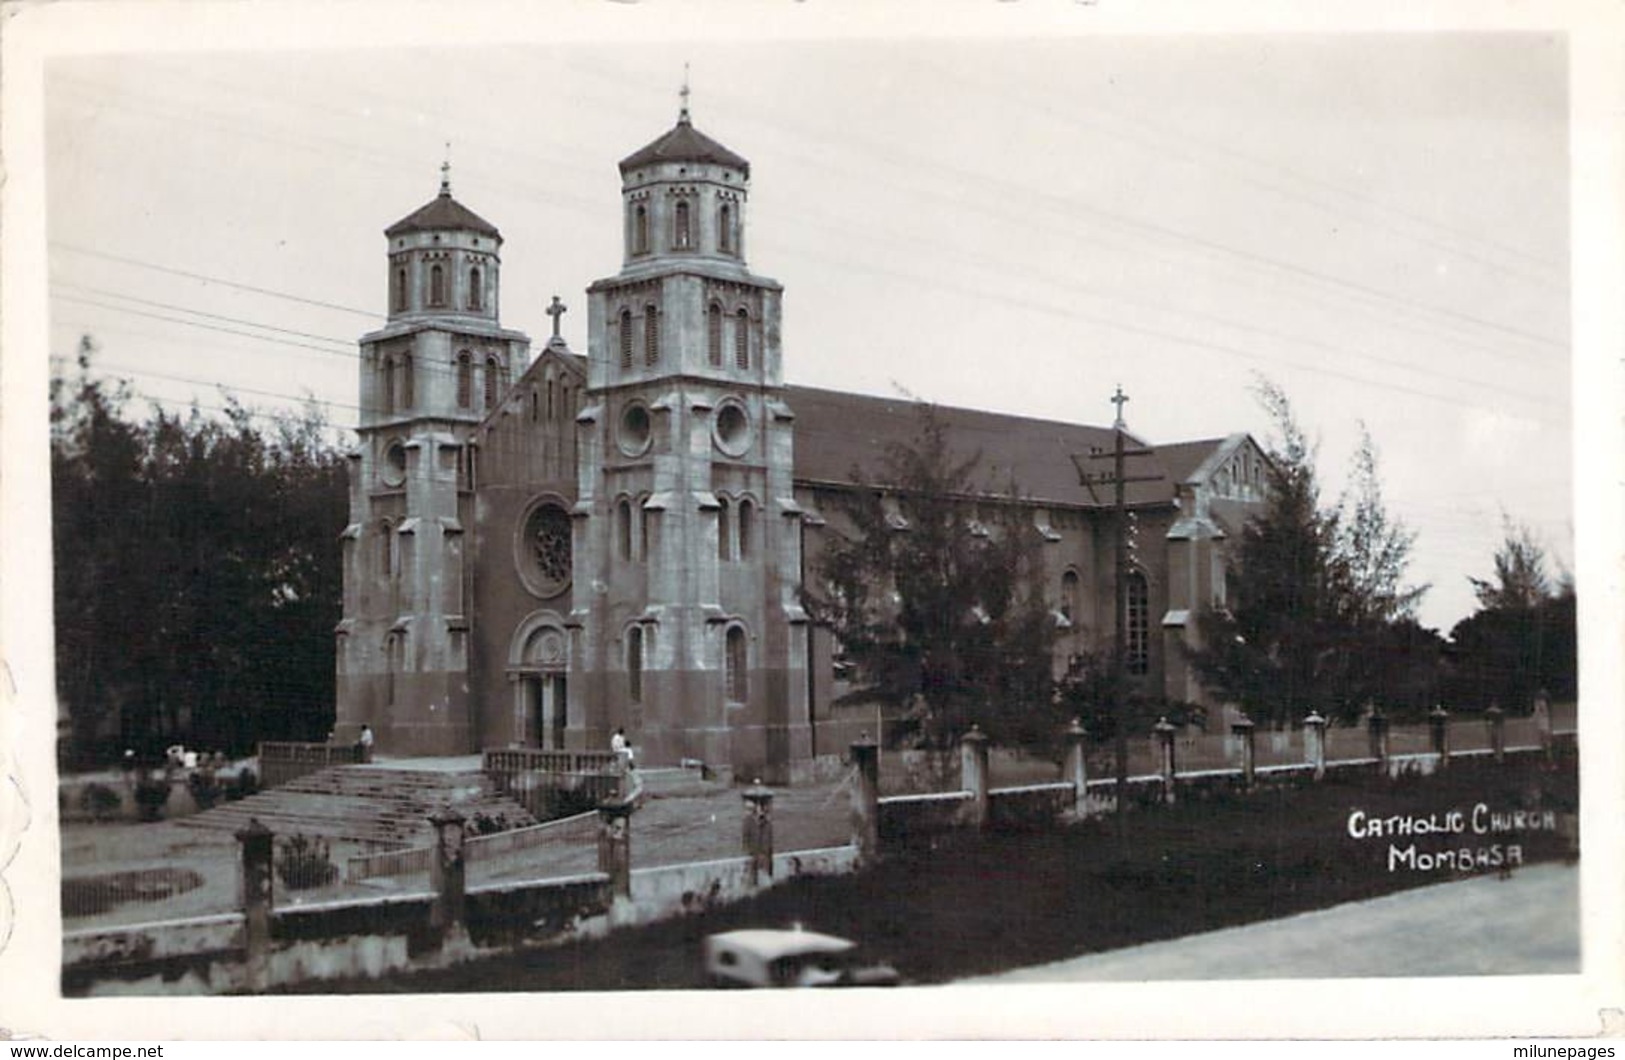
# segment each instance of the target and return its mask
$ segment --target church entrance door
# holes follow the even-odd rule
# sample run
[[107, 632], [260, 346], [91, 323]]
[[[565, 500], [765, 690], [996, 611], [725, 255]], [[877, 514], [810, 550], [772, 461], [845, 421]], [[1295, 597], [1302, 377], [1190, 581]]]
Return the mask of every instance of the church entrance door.
[[567, 724], [567, 698], [566, 675], [562, 672], [527, 673], [523, 678], [525, 701], [528, 705], [527, 716], [528, 743], [542, 749], [563, 749], [565, 744], [565, 732]]

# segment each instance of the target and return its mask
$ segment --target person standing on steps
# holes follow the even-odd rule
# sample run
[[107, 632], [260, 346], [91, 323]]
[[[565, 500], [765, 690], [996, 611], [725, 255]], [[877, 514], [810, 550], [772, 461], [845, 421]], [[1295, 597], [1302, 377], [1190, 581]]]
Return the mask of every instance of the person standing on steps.
[[374, 734], [369, 725], [363, 724], [361, 728], [357, 743], [360, 750], [360, 760], [364, 763], [371, 763], [374, 741]]
[[631, 746], [627, 740], [623, 728], [618, 727], [613, 734], [611, 741], [611, 751], [621, 758], [627, 771], [634, 768], [633, 753]]

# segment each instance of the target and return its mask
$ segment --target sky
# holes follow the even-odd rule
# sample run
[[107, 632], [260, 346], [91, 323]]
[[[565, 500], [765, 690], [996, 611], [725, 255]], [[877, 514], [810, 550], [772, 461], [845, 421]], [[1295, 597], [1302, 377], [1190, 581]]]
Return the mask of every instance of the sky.
[[503, 231], [503, 322], [545, 341], [550, 297], [565, 301], [564, 337], [585, 353], [585, 286], [621, 266], [618, 161], [672, 126], [687, 64], [695, 126], [752, 161], [747, 261], [785, 285], [785, 380], [1061, 420], [1110, 424], [1114, 387], [1125, 389], [1130, 430], [1153, 444], [1272, 429], [1251, 391], [1260, 375], [1283, 387], [1318, 450], [1327, 500], [1336, 499], [1363, 424], [1377, 445], [1388, 508], [1416, 533], [1409, 580], [1430, 585], [1418, 617], [1443, 633], [1475, 607], [1468, 576], [1487, 576], [1507, 517], [1529, 526], [1562, 566], [1574, 558], [1568, 43], [1555, 33], [1030, 35], [1002, 33], [946, 40], [888, 26], [856, 37], [827, 21], [789, 37], [621, 33], [613, 23], [563, 41], [545, 34], [462, 47], [435, 36], [392, 47], [333, 47], [317, 33], [279, 49], [142, 52], [53, 58], [44, 80], [50, 353], [70, 356], [82, 334], [94, 336], [101, 370], [130, 380], [139, 401], [220, 406], [223, 387], [250, 404], [279, 408], [313, 395], [338, 425], [355, 422], [358, 338], [384, 319], [386, 226], [433, 198], [448, 154], [455, 196]]

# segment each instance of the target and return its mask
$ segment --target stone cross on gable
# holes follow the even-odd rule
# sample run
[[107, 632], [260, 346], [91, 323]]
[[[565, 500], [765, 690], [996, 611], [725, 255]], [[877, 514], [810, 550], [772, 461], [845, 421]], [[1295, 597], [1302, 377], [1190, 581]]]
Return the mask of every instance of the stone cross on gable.
[[1123, 392], [1119, 384], [1114, 395], [1110, 400], [1117, 408], [1115, 427], [1122, 428], [1125, 424], [1123, 416], [1123, 405], [1130, 399]]
[[552, 336], [555, 340], [560, 338], [561, 317], [567, 311], [567, 307], [563, 304], [558, 296], [554, 295], [551, 303], [545, 311], [552, 319], [553, 331]]

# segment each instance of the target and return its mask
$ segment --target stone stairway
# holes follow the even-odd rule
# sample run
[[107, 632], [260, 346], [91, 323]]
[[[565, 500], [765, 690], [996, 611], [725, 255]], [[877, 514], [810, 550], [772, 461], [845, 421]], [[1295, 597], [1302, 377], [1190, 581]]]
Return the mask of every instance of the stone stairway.
[[347, 765], [328, 768], [296, 779], [284, 785], [196, 815], [175, 820], [185, 827], [229, 831], [242, 830], [252, 817], [279, 835], [301, 834], [387, 845], [425, 845], [435, 841], [429, 815], [450, 806], [471, 820], [479, 813], [491, 818], [502, 817], [509, 828], [536, 824], [535, 818], [518, 803], [498, 792], [487, 776], [478, 771], [417, 770], [390, 765]]

